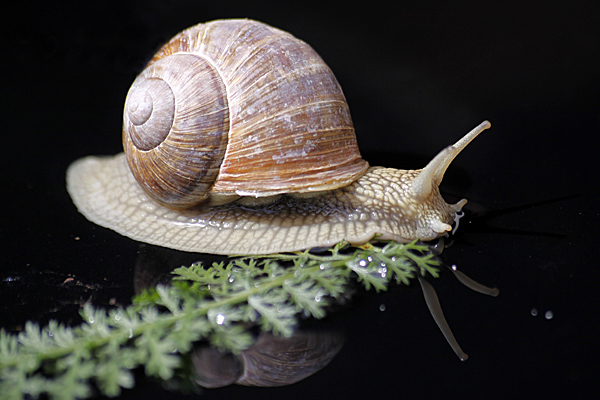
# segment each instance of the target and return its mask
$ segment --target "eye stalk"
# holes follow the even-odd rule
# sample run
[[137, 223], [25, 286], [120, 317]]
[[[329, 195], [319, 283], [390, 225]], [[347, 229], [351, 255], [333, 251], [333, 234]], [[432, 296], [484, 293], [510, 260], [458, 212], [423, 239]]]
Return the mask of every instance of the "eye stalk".
[[447, 147], [435, 156], [412, 182], [412, 194], [417, 200], [422, 200], [428, 197], [431, 193], [434, 186], [439, 186], [443, 179], [445, 173], [450, 164], [463, 149], [484, 130], [488, 129], [492, 126], [489, 121], [485, 121], [469, 132], [462, 138], [453, 145]]

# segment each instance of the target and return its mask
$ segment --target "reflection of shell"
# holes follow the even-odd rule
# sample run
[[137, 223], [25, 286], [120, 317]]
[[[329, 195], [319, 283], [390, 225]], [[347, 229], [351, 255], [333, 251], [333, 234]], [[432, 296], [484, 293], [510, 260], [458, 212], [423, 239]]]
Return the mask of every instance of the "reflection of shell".
[[[326, 366], [343, 346], [343, 336], [340, 332], [322, 331], [301, 331], [288, 338], [275, 336], [264, 332], [259, 335], [253, 347], [244, 351], [238, 355], [223, 353], [211, 347], [197, 347], [191, 353], [197, 385], [207, 388], [214, 388], [226, 386], [234, 383], [250, 386], [280, 386], [295, 383], [313, 374]], [[170, 282], [173, 277], [170, 273], [173, 269], [182, 265], [189, 265], [199, 258], [198, 254], [188, 253], [150, 245], [144, 245], [140, 247], [136, 262], [134, 276], [135, 293], [140, 293], [145, 289], [161, 283], [165, 284]], [[226, 258], [218, 256], [202, 255], [203, 264], [208, 265], [215, 261], [222, 261]]]
[[315, 373], [327, 365], [343, 346], [343, 338], [341, 333], [326, 331], [324, 332], [299, 332], [288, 338], [275, 336], [268, 333], [261, 333], [254, 346], [237, 356], [227, 353], [223, 353], [213, 348], [206, 347], [195, 350], [192, 357], [197, 385], [207, 388], [223, 387], [235, 383], [248, 386], [272, 387], [293, 384]]

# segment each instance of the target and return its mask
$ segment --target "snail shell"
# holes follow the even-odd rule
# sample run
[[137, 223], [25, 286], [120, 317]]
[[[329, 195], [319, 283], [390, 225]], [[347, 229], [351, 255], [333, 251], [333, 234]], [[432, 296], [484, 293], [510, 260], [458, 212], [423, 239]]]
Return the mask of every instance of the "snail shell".
[[401, 170], [368, 166], [359, 153], [347, 104], [340, 87], [330, 70], [311, 47], [287, 33], [252, 20], [221, 20], [195, 26], [178, 34], [158, 52], [132, 85], [124, 107], [123, 141], [125, 152], [109, 158], [87, 157], [72, 164], [67, 171], [67, 188], [79, 211], [90, 220], [136, 240], [181, 250], [219, 254], [259, 254], [300, 250], [311, 247], [330, 246], [344, 239], [354, 244], [364, 243], [377, 234], [380, 238], [407, 242], [415, 239], [430, 240], [447, 233], [466, 200], [450, 205], [441, 197], [438, 187], [449, 164], [467, 144], [491, 125], [485, 121], [452, 146], [445, 148], [422, 170]]
[[359, 152], [348, 107], [340, 86], [330, 69], [310, 46], [287, 33], [257, 22], [244, 20], [229, 20], [197, 25], [177, 35], [159, 50], [132, 85], [124, 107], [123, 142], [130, 169], [141, 186], [154, 201], [171, 208], [188, 208], [200, 203], [218, 204], [234, 200], [241, 196], [265, 197], [279, 194], [328, 190], [345, 186], [363, 174], [368, 167]]

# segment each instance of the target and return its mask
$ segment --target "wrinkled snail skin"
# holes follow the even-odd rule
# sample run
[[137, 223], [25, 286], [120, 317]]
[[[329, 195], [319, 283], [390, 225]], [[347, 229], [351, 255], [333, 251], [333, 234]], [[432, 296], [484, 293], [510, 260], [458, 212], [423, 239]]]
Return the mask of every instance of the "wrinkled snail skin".
[[[360, 157], [345, 98], [331, 72], [310, 47], [286, 33], [254, 21], [226, 20], [199, 25], [182, 32], [160, 51], [132, 86], [125, 105], [123, 137], [125, 152], [112, 157], [87, 157], [72, 163], [67, 172], [67, 188], [78, 210], [91, 221], [139, 241], [185, 251], [219, 254], [262, 254], [331, 246], [342, 240], [361, 245], [377, 234], [380, 238], [406, 242], [416, 239], [431, 240], [447, 233], [466, 200], [450, 205], [441, 197], [438, 187], [450, 163], [479, 133], [491, 126], [484, 121], [452, 146], [443, 150], [422, 170], [400, 170], [370, 166]], [[172, 86], [173, 74], [162, 71], [183, 61], [184, 67], [202, 63], [201, 69], [208, 70], [213, 91], [228, 90], [226, 99], [209, 102], [208, 118], [181, 98], [196, 89], [181, 90]], [[209, 144], [198, 144], [184, 133], [209, 118]], [[263, 72], [253, 75], [261, 62], [244, 60], [263, 53], [285, 55], [269, 63], [263, 57]], [[215, 55], [205, 58], [188, 54], [191, 47]], [[150, 130], [144, 123], [156, 117], [160, 131]], [[325, 93], [309, 91], [311, 83], [325, 87]], [[165, 150], [181, 146], [183, 153], [172, 155]], [[161, 168], [174, 173], [174, 177], [158, 175]], [[171, 119], [171, 99], [175, 99], [175, 116]], [[220, 153], [223, 160], [215, 161], [207, 156]], [[200, 189], [191, 188], [196, 177], [200, 180]], [[216, 114], [227, 116], [220, 122], [213, 121]], [[183, 182], [183, 189], [167, 190]], [[148, 110], [160, 109], [158, 118]], [[229, 56], [234, 53], [243, 53], [241, 59]], [[214, 82], [217, 77], [223, 78], [224, 85]], [[220, 126], [230, 127], [228, 131], [220, 132]], [[168, 100], [154, 101], [163, 94]], [[290, 71], [298, 63], [300, 71]], [[139, 79], [146, 75], [151, 83]], [[199, 192], [200, 200], [191, 198]], [[201, 150], [200, 156], [191, 150]]]

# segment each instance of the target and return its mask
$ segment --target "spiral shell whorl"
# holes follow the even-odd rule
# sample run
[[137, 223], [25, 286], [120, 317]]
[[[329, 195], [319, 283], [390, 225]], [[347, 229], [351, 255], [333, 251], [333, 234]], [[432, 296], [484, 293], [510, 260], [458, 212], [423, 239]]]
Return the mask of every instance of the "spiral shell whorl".
[[187, 208], [206, 199], [218, 173], [226, 145], [229, 126], [229, 115], [225, 87], [217, 71], [204, 58], [191, 54], [180, 53], [159, 60], [148, 67], [135, 81], [127, 97], [124, 113], [123, 141], [130, 168], [136, 179], [148, 194], [156, 201], [171, 208]]
[[132, 124], [129, 133], [131, 139], [136, 147], [141, 150], [150, 150], [162, 143], [168, 134], [172, 126], [175, 112], [175, 99], [172, 91], [170, 87], [164, 80], [153, 78], [154, 79], [138, 80], [132, 87], [126, 103], [125, 114]]

